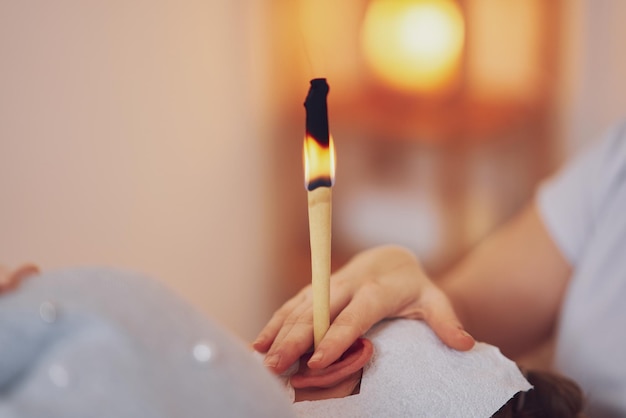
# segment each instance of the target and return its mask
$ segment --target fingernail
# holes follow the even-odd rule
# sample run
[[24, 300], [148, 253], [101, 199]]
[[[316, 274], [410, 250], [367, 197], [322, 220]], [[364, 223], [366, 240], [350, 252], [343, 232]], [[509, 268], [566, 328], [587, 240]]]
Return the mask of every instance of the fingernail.
[[316, 351], [309, 360], [308, 363], [308, 364], [312, 363], [321, 362], [323, 358], [324, 354], [324, 353], [320, 351]]
[[460, 329], [460, 333], [464, 336], [466, 337], [473, 338], [468, 332], [463, 329]]
[[277, 354], [267, 355], [264, 361], [264, 365], [267, 367], [275, 368], [278, 364], [280, 360], [281, 356]]

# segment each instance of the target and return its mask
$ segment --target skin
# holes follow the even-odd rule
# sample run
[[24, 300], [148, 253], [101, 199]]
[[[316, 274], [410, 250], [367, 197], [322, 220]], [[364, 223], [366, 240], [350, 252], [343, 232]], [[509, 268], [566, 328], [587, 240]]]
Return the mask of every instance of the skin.
[[470, 255], [440, 280], [439, 285], [452, 302], [463, 323], [476, 338], [498, 346], [508, 357], [515, 357], [537, 346], [552, 334], [562, 305], [563, 298], [572, 273], [572, 268], [551, 238], [542, 221], [535, 205], [531, 205], [474, 249]]
[[290, 377], [290, 382], [295, 392], [295, 401], [340, 398], [359, 393], [363, 367], [371, 359], [373, 352], [373, 344], [368, 340], [360, 337], [341, 357], [338, 361], [323, 369], [310, 369], [307, 364], [310, 355], [300, 356], [298, 372]]
[[28, 263], [29, 264], [24, 264], [14, 269], [10, 269], [0, 263], [0, 294], [10, 291], [18, 287], [22, 280], [28, 277], [39, 273], [39, 269], [36, 265]]
[[[416, 258], [410, 251], [398, 246], [383, 246], [364, 251], [353, 258], [331, 277], [331, 326], [307, 364], [312, 369], [323, 369], [336, 361], [350, 345], [381, 319], [400, 317], [424, 320], [445, 344], [460, 351], [472, 349], [476, 338], [498, 346], [509, 356], [514, 356], [534, 346], [548, 336], [554, 327], [572, 269], [549, 236], [534, 205], [529, 206], [476, 247], [462, 262], [443, 277], [436, 280], [427, 277]], [[256, 350], [266, 354], [265, 365], [274, 373], [281, 373], [308, 350], [313, 343], [311, 290], [309, 285], [278, 309], [252, 345]]]
[[308, 387], [299, 389], [295, 389], [295, 402], [306, 401], [313, 401], [337, 398], [341, 398], [358, 393], [357, 390], [360, 384], [362, 373], [362, 369], [359, 372], [355, 373], [348, 378], [329, 387]]

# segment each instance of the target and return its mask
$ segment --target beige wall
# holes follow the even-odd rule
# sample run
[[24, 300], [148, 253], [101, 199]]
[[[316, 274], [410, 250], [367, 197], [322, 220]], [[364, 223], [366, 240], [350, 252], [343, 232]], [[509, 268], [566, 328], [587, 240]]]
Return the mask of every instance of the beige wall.
[[245, 338], [251, 338], [267, 318], [272, 304], [266, 266], [268, 242], [265, 152], [260, 121], [264, 116], [260, 107], [263, 74], [260, 2], [140, 0], [105, 2], [25, 0], [0, 2], [0, 261], [11, 265], [29, 259], [48, 269], [80, 265], [108, 265], [142, 271], [168, 282], [190, 301]]

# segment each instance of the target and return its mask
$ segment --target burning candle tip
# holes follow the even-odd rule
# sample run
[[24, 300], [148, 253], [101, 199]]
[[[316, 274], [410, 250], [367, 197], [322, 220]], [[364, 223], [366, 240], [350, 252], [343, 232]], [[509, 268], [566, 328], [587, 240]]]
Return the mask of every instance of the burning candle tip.
[[306, 132], [317, 142], [323, 147], [327, 147], [329, 143], [329, 130], [328, 121], [327, 98], [329, 87], [325, 78], [318, 78], [312, 80], [304, 105], [306, 109]]

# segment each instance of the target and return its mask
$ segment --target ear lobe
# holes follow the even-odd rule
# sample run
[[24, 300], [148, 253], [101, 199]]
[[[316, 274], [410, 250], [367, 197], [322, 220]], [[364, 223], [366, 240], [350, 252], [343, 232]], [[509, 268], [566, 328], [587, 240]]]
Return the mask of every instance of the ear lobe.
[[351, 376], [363, 368], [373, 355], [373, 345], [368, 339], [362, 338], [358, 338], [355, 342], [336, 362], [323, 369], [311, 369], [307, 366], [307, 362], [312, 354], [312, 352], [300, 358], [300, 367], [297, 373], [290, 377], [290, 382], [295, 389], [314, 388], [325, 388], [334, 386]]

